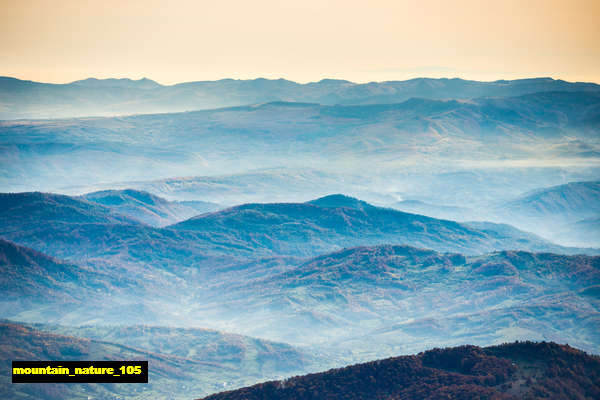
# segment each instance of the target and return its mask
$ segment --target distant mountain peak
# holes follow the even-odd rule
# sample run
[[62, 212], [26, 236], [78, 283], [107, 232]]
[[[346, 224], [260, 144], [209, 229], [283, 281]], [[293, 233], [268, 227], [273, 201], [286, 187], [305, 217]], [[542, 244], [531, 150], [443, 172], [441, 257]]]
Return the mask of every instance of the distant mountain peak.
[[347, 80], [341, 79], [324, 78], [317, 82], [317, 83], [322, 84], [353, 84], [353, 82]]
[[[65, 84], [48, 84], [0, 77], [0, 97], [7, 100], [0, 112], [0, 119], [18, 119], [69, 118], [73, 117], [182, 112], [261, 104], [276, 100], [304, 103], [316, 103], [328, 106], [343, 105], [366, 105], [399, 104], [411, 98], [446, 99], [509, 98], [537, 93], [558, 92], [570, 92], [580, 95], [600, 92], [600, 84], [579, 82], [575, 83], [545, 78], [535, 78], [518, 80], [489, 82], [455, 79], [419, 78], [401, 81], [358, 83], [329, 78], [303, 84], [281, 78], [233, 79], [187, 82], [164, 86], [150, 79], [111, 78], [107, 79], [89, 78]], [[593, 123], [594, 112], [585, 120]]]
[[131, 88], [150, 89], [162, 86], [157, 82], [145, 77], [137, 80], [135, 80], [128, 78], [110, 78], [102, 79], [91, 77], [89, 78], [72, 82], [71, 84], [83, 87], [94, 87], [101, 88], [99, 87], [122, 88]]
[[340, 207], [358, 209], [370, 208], [375, 207], [366, 202], [343, 194], [332, 194], [307, 202], [309, 204], [316, 205], [322, 207]]

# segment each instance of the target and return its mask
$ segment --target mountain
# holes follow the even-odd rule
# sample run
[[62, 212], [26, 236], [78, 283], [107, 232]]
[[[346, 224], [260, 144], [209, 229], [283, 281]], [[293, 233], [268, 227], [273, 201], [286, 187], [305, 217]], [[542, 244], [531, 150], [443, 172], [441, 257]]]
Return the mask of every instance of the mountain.
[[[492, 256], [479, 256], [498, 249], [581, 253], [585, 250], [558, 246], [511, 227], [480, 222], [479, 225], [459, 224], [370, 205], [343, 195], [332, 195], [305, 203], [247, 204], [195, 217], [165, 228], [155, 228], [120, 216], [106, 207], [82, 199], [42, 194], [4, 195], [5, 214], [0, 214], [0, 237], [67, 261], [52, 261], [59, 265], [79, 265], [57, 273], [51, 267], [23, 277], [18, 271], [38, 271], [41, 264], [9, 267], [7, 286], [69, 294], [76, 282], [68, 279], [69, 274], [82, 273], [81, 291], [75, 294], [86, 301], [78, 301], [76, 296], [67, 308], [58, 298], [45, 300], [44, 307], [14, 307], [14, 303], [2, 301], [2, 317], [32, 322], [53, 322], [54, 324], [174, 324], [185, 319], [186, 326], [200, 325], [227, 331], [233, 326], [240, 333], [281, 341], [310, 343], [329, 330], [349, 340], [368, 331], [393, 326], [403, 321], [398, 315], [427, 319], [527, 304], [530, 306], [559, 307], [537, 331], [561, 337], [550, 325], [566, 317], [559, 313], [571, 306], [587, 317], [590, 326], [577, 326], [578, 334], [568, 328], [563, 335], [584, 349], [597, 343], [589, 335], [595, 316], [590, 297], [582, 297], [577, 293], [598, 283], [593, 268], [595, 258], [526, 254], [514, 262], [509, 253], [497, 262]], [[490, 258], [490, 264], [500, 263], [500, 272], [475, 275], [477, 257]], [[390, 242], [454, 252], [452, 255], [407, 246], [366, 247], [363, 250], [342, 250], [344, 247], [384, 245]], [[574, 270], [567, 274], [554, 269], [560, 263]], [[475, 324], [469, 323], [465, 331], [480, 332]], [[549, 264], [554, 272], [542, 273], [540, 269]], [[414, 336], [401, 336], [414, 346]], [[515, 273], [519, 266], [526, 265], [526, 272]], [[423, 299], [421, 294], [431, 290], [432, 295]], [[512, 336], [509, 330], [496, 337]], [[553, 280], [559, 277], [565, 282], [558, 284]], [[482, 338], [495, 339], [487, 333]], [[94, 285], [100, 279], [104, 285]]]
[[596, 217], [588, 218], [566, 224], [558, 229], [555, 234], [554, 237], [562, 243], [596, 247], [600, 246], [600, 217]]
[[3, 222], [5, 231], [11, 232], [17, 229], [12, 229], [11, 225], [18, 225], [18, 232], [39, 226], [40, 222], [49, 223], [72, 223], [139, 224], [139, 222], [114, 212], [106, 207], [83, 200], [63, 195], [35, 192], [29, 193], [0, 193], [0, 218]]
[[571, 252], [564, 248], [560, 248], [538, 237], [514, 230], [509, 234], [499, 235], [494, 232], [487, 233], [459, 223], [406, 213], [387, 208], [375, 207], [359, 200], [339, 195], [334, 195], [303, 203], [245, 204], [217, 212], [198, 216], [168, 227], [176, 231], [209, 232], [227, 237], [233, 242], [250, 246], [256, 251], [260, 250], [282, 255], [305, 257], [345, 247], [391, 243], [406, 244], [443, 251], [452, 251], [470, 254], [479, 254], [500, 249], [525, 249], [536, 251], [548, 251]]
[[58, 260], [28, 248], [0, 239], [0, 270], [2, 274], [0, 281], [0, 291], [3, 297], [2, 303], [9, 302], [12, 308], [22, 302], [32, 302], [38, 305], [48, 302], [74, 302], [79, 303], [86, 299], [89, 294], [100, 290], [105, 291], [116, 286], [126, 286], [127, 282], [124, 278], [116, 282], [114, 278], [107, 274], [103, 274]]
[[600, 359], [568, 346], [551, 343], [519, 342], [484, 348], [469, 346], [431, 350], [414, 356], [390, 358], [309, 375], [259, 384], [255, 386], [208, 396], [204, 400], [305, 399], [440, 399], [444, 398], [469, 399], [512, 399], [551, 398], [555, 399], [596, 398], [600, 395]]
[[325, 79], [321, 81], [301, 84], [283, 79], [271, 80], [262, 78], [251, 80], [232, 80], [187, 82], [169, 86], [161, 85], [147, 78], [136, 80], [126, 79], [99, 79], [91, 78], [66, 84], [52, 84], [26, 81], [8, 77], [0, 77], [0, 102], [3, 106], [0, 119], [31, 118], [58, 118], [88, 116], [170, 112], [242, 105], [275, 101], [314, 102], [324, 104], [369, 104], [401, 102], [413, 97], [441, 99], [455, 98], [466, 99], [481, 97], [517, 96], [536, 92], [559, 91], [600, 91], [598, 85], [591, 83], [574, 83], [548, 78], [523, 79], [508, 81], [482, 82], [457, 79], [435, 79], [421, 78], [402, 81], [375, 82], [360, 84], [342, 80]]
[[600, 181], [594, 181], [592, 182], [576, 182], [540, 189], [527, 194], [504, 205], [508, 212], [531, 218], [558, 218], [568, 219], [589, 217], [592, 216], [600, 216]]
[[549, 239], [565, 245], [586, 246], [600, 246], [597, 221], [600, 216], [600, 181], [588, 181], [586, 182], [576, 182], [539, 189], [532, 191], [505, 203], [495, 209], [497, 217], [522, 229], [532, 230]]
[[122, 190], [107, 190], [90, 193], [80, 196], [85, 200], [105, 206], [113, 210], [117, 213], [136, 219], [149, 225], [158, 227], [172, 224], [206, 212], [214, 211], [218, 209], [219, 205], [213, 203], [197, 201], [187, 201], [183, 202], [169, 201], [165, 199], [147, 192], [130, 189]]
[[[241, 246], [229, 237], [214, 231], [188, 231], [152, 227], [115, 212], [108, 207], [80, 198], [61, 195], [37, 193], [0, 194], [0, 237], [31, 248], [49, 255], [82, 265], [91, 265], [100, 270], [113, 273], [117, 271], [137, 276], [142, 283], [149, 267], [166, 271], [183, 273], [191, 268], [195, 269], [199, 279], [218, 272], [220, 268], [229, 268], [232, 263], [246, 262], [273, 253], [267, 252], [257, 253], [251, 244]], [[171, 276], [163, 272], [159, 278], [167, 279]]]
[[[135, 279], [142, 273], [131, 268], [111, 268], [99, 262], [81, 266], [74, 263], [54, 258], [34, 250], [0, 239], [0, 316], [6, 318], [16, 317], [29, 320], [48, 321], [59, 319], [66, 321], [70, 319], [93, 321], [97, 319], [102, 312], [106, 315], [115, 315], [121, 320], [134, 317], [139, 318], [149, 314], [146, 306], [142, 306], [136, 296], [143, 296], [161, 289], [167, 295], [172, 292], [168, 283], [163, 280]], [[119, 314], [114, 313], [118, 308]]]
[[357, 210], [373, 209], [374, 207], [366, 202], [341, 194], [333, 194], [335, 195], [330, 195], [306, 202], [307, 204], [311, 204], [319, 207], [328, 208], [349, 208]]
[[89, 88], [121, 88], [144, 89], [155, 89], [163, 86], [154, 81], [147, 78], [143, 78], [136, 80], [125, 78], [116, 79], [116, 78], [101, 79], [91, 78], [75, 81], [69, 85], [73, 86]]
[[[145, 276], [148, 266], [179, 275], [193, 268], [197, 279], [214, 279], [222, 272], [254, 260], [273, 257], [311, 257], [346, 247], [392, 243], [413, 245], [437, 250], [477, 254], [504, 249], [520, 249], [534, 251], [552, 251], [564, 253], [594, 252], [590, 250], [561, 247], [530, 234], [513, 229], [500, 234], [490, 227], [485, 231], [462, 224], [371, 206], [361, 201], [340, 196], [327, 197], [307, 203], [246, 204], [220, 211], [201, 215], [164, 228], [154, 228], [117, 213], [105, 206], [79, 198], [40, 193], [1, 194], [0, 237], [82, 266], [92, 265], [107, 273], [124, 269], [132, 276]], [[345, 205], [352, 203], [353, 207], [336, 207], [342, 199]], [[162, 285], [170, 277], [160, 273]], [[173, 281], [173, 289], [178, 285]]]

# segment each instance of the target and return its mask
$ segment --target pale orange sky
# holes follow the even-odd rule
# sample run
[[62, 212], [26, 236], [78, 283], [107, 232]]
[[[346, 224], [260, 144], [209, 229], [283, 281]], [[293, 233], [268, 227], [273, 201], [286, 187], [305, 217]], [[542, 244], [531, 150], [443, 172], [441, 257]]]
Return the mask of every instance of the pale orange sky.
[[419, 76], [450, 77], [484, 80], [547, 76], [573, 81], [600, 81], [600, 0], [519, 0], [494, 1], [478, 0], [440, 1], [362, 0], [245, 1], [65, 0], [0, 0], [0, 75], [49, 82], [68, 82], [89, 77], [148, 77], [165, 84], [188, 81], [230, 78], [282, 77], [300, 82], [315, 81], [324, 78], [341, 78], [359, 82], [406, 79]]

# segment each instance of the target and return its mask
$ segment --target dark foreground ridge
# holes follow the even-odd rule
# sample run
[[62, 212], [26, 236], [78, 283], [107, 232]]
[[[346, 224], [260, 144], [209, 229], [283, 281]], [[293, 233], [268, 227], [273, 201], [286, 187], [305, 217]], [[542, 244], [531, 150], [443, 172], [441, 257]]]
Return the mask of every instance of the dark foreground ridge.
[[600, 357], [590, 355], [566, 345], [544, 342], [517, 342], [484, 348], [469, 346], [431, 350], [417, 355], [390, 358], [285, 380], [268, 382], [241, 389], [207, 396], [205, 400], [243, 400], [332, 399], [526, 399], [542, 398], [563, 399], [600, 399]]

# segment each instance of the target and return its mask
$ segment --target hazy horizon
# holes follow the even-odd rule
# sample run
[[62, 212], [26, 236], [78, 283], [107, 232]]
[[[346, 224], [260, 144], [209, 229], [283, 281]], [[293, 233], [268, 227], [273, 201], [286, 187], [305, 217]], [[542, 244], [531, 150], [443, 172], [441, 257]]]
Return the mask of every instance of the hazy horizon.
[[89, 76], [82, 78], [72, 79], [68, 79], [64, 81], [49, 81], [37, 80], [26, 77], [13, 76], [7, 75], [0, 75], [0, 78], [13, 78], [23, 81], [27, 81], [39, 83], [63, 85], [89, 80], [128, 80], [132, 81], [149, 80], [157, 83], [162, 86], [173, 86], [186, 83], [201, 82], [215, 82], [228, 80], [241, 81], [259, 80], [263, 79], [272, 81], [283, 80], [303, 85], [330, 80], [343, 81], [359, 85], [371, 83], [400, 82], [404, 82], [422, 79], [425, 80], [458, 80], [490, 83], [502, 81], [515, 81], [541, 79], [551, 79], [557, 81], [562, 81], [572, 83], [583, 83], [600, 84], [600, 81], [574, 81], [555, 76], [528, 76], [509, 78], [500, 77], [496, 79], [485, 80], [472, 79], [462, 76], [442, 76], [438, 77], [422, 75], [417, 75], [403, 79], [378, 80], [366, 81], [355, 81], [341, 77], [333, 77], [325, 76], [319, 79], [303, 81], [304, 80], [296, 80], [283, 76], [273, 77], [259, 76], [247, 78], [241, 78], [225, 77], [214, 79], [205, 79], [199, 78], [188, 80], [180, 80], [166, 83], [148, 76], [133, 77], [124, 75], [104, 76]]
[[100, 77], [127, 76], [135, 79], [146, 76], [165, 84], [203, 79], [212, 80], [228, 77], [242, 79], [261, 77], [276, 78], [282, 76], [298, 82], [317, 81], [324, 77], [343, 78], [356, 82], [403, 80], [417, 76], [460, 76], [467, 79], [489, 81], [527, 76], [558, 76], [569, 81], [600, 82], [600, 58], [596, 49], [600, 28], [597, 22], [600, 11], [600, 3], [587, 0], [569, 2], [545, 1], [491, 3], [466, 0], [449, 3], [431, 0], [418, 4], [384, 1], [366, 3], [333, 1], [329, 2], [309, 1], [294, 3], [265, 0], [251, 3], [227, 2], [214, 3], [181, 1], [167, 5], [159, 1], [132, 2], [17, 1], [7, 0], [0, 11], [0, 36], [11, 40], [0, 41], [3, 58], [0, 68], [0, 75], [46, 82], [65, 82], [93, 76]]

